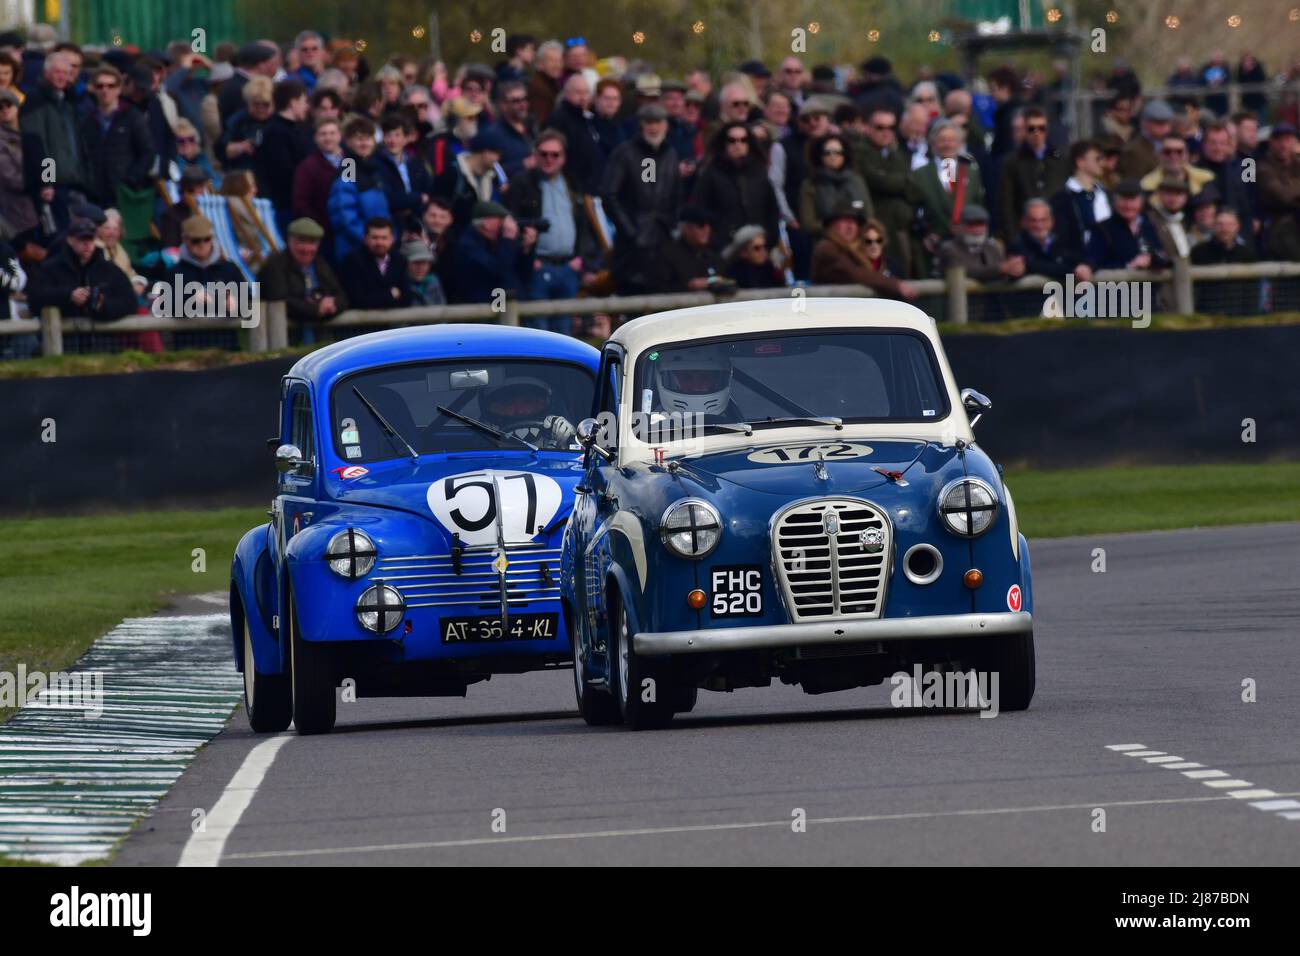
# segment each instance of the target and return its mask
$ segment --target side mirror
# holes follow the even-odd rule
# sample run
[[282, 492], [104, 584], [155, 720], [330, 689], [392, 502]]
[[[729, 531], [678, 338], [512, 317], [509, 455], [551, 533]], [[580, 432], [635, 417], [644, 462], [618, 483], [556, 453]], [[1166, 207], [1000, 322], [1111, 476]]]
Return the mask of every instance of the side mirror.
[[970, 424], [973, 429], [985, 412], [990, 411], [992, 406], [991, 400], [982, 394], [970, 388], [963, 388], [960, 393], [963, 405], [969, 415], [974, 415], [970, 419]]
[[293, 444], [282, 444], [275, 450], [275, 467], [280, 473], [289, 474], [297, 474], [310, 473], [311, 462], [303, 458], [302, 452]]
[[585, 450], [595, 453], [607, 462], [612, 460], [612, 454], [598, 444], [598, 440], [601, 426], [596, 418], [586, 418], [579, 423], [576, 429], [576, 436], [579, 443]]

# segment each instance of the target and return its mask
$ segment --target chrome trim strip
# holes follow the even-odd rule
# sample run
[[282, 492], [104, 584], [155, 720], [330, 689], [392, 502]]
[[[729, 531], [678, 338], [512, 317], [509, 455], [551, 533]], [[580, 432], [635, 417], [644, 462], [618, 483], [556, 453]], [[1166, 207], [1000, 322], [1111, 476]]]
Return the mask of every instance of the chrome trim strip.
[[634, 637], [635, 652], [647, 656], [708, 653], [742, 650], [787, 648], [800, 646], [845, 644], [855, 642], [979, 637], [999, 637], [1032, 632], [1032, 615], [1026, 612], [996, 612], [903, 618], [871, 619], [842, 619], [781, 625], [764, 625], [639, 634]]

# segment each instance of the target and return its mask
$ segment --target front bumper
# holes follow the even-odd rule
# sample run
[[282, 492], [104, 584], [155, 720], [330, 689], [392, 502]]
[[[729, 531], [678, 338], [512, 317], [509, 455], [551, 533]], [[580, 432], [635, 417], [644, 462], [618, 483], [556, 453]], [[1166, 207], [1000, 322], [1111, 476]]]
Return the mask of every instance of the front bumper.
[[792, 648], [800, 646], [846, 644], [867, 641], [886, 641], [999, 637], [1032, 632], [1032, 615], [1024, 612], [997, 612], [885, 619], [851, 619], [772, 625], [636, 634], [633, 641], [636, 653], [647, 656], [711, 653], [740, 650]]

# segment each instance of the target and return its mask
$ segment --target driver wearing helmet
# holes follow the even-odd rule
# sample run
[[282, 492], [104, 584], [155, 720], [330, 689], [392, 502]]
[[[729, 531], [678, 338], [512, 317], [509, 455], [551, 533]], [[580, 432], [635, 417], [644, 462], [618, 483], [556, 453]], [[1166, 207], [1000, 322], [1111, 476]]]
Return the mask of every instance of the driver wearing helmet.
[[732, 366], [729, 357], [717, 351], [695, 347], [661, 353], [654, 365], [658, 402], [663, 412], [702, 415], [708, 419], [734, 421], [739, 417], [731, 401]]
[[483, 420], [507, 433], [536, 445], [544, 450], [569, 450], [575, 439], [575, 428], [563, 415], [551, 414], [552, 391], [549, 385], [539, 378], [514, 378], [485, 391], [480, 400]]

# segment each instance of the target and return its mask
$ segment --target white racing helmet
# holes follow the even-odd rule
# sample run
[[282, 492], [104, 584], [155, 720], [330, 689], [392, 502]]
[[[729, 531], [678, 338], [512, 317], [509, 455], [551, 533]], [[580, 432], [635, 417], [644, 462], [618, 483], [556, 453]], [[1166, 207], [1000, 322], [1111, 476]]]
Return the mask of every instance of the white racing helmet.
[[654, 363], [656, 381], [661, 405], [666, 413], [678, 412], [719, 416], [725, 414], [730, 402], [732, 367], [728, 358], [718, 351], [704, 348], [688, 348], [662, 353]]

